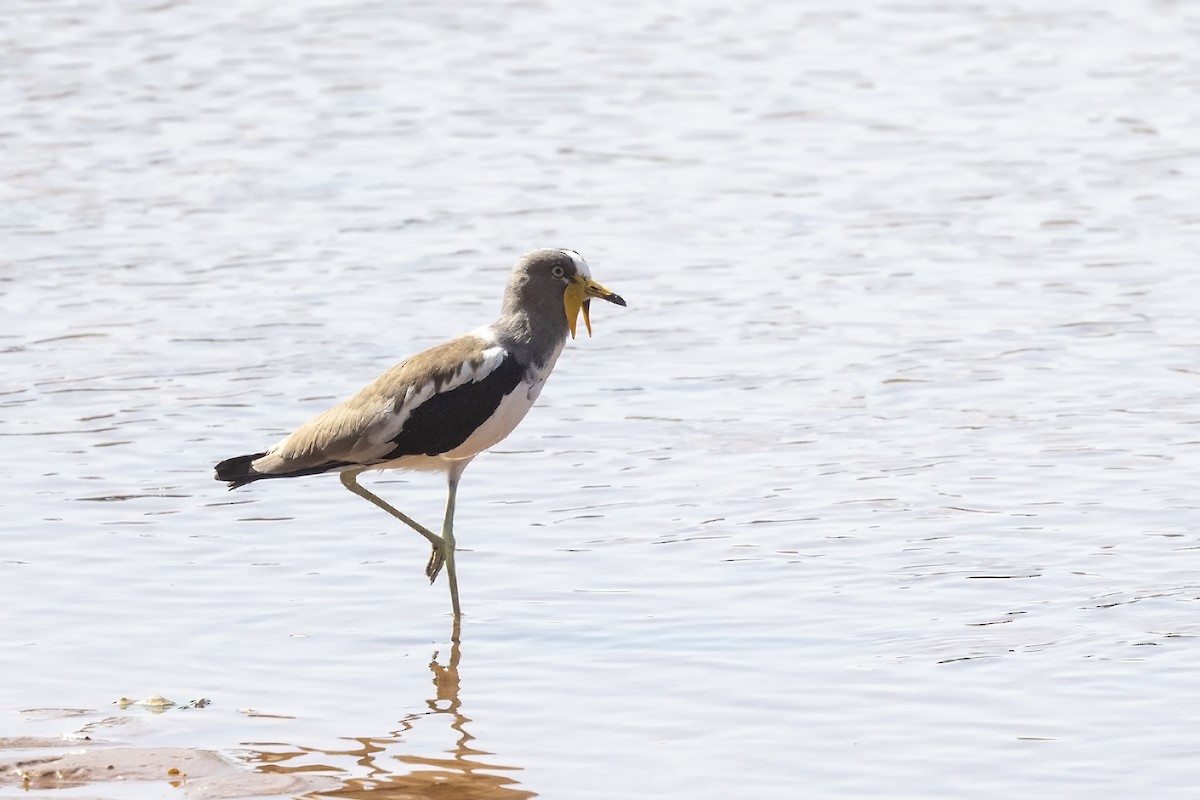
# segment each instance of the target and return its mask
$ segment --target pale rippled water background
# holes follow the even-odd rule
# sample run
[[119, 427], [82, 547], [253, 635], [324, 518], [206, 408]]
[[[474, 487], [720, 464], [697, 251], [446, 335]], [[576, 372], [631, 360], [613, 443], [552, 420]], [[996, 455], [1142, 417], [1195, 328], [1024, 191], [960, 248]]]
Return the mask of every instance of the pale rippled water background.
[[[313, 770], [361, 797], [578, 798], [645, 797], [1192, 797], [1200, 777], [1200, 520], [1200, 334], [1200, 6], [1182, 1], [768, 2], [744, 9], [713, 2], [326, 3], [11, 2], [0, 25], [0, 243], [0, 516], [0, 738], [81, 731], [115, 743], [214, 749], [251, 769]], [[453, 674], [445, 586], [424, 584], [425, 543], [324, 476], [227, 492], [210, 477], [213, 461], [263, 446], [411, 352], [492, 318], [507, 268], [521, 251], [544, 245], [576, 247], [630, 308], [596, 307], [594, 338], [572, 342], [539, 405], [513, 437], [466, 472], [458, 517], [466, 622]], [[439, 477], [387, 475], [368, 483], [419, 519], [439, 520], [444, 493]], [[179, 797], [160, 782], [45, 790], [49, 796]], [[213, 705], [156, 716], [113, 708], [116, 697], [156, 694]]]

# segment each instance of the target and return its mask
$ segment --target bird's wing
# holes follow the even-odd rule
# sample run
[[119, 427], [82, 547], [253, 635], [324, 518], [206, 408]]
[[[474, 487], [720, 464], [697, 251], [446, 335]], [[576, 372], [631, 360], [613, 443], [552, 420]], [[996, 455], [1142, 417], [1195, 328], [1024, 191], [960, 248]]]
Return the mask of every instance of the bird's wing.
[[[480, 417], [479, 410], [455, 400], [466, 394], [478, 394], [485, 387], [491, 387], [490, 395], [508, 386], [495, 401], [513, 389], [524, 372], [504, 347], [473, 334], [454, 339], [413, 356], [385, 372], [352, 397], [322, 413], [292, 432], [253, 463], [255, 472], [273, 474], [321, 470], [322, 465], [375, 465], [410, 453], [441, 453], [461, 443], [492, 411]], [[441, 444], [455, 438], [461, 428], [463, 436], [446, 448]]]

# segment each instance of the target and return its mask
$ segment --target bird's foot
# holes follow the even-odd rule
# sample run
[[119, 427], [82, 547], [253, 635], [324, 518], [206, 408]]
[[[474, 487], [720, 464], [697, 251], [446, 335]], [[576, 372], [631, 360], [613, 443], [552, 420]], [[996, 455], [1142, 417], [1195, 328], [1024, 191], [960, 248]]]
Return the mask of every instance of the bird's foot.
[[442, 569], [445, 562], [445, 544], [433, 544], [431, 554], [425, 569], [425, 573], [432, 584], [436, 579]]

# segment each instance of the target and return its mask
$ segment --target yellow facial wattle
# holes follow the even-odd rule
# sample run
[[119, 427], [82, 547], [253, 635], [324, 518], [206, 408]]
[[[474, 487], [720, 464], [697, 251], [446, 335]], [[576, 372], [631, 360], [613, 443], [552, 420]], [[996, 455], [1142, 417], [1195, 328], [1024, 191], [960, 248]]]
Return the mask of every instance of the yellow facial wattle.
[[[585, 287], [583, 281], [578, 278], [569, 283], [564, 292], [564, 309], [566, 314], [567, 324], [572, 338], [576, 337], [576, 329], [578, 316], [584, 305], [585, 293]], [[590, 337], [591, 334], [590, 323], [586, 312], [584, 312], [585, 323]]]
[[564, 292], [564, 308], [571, 337], [575, 339], [578, 316], [581, 312], [584, 320], [588, 335], [592, 335], [590, 320], [590, 298], [600, 298], [617, 305], [626, 306], [625, 301], [618, 295], [589, 278], [577, 274], [567, 286]]

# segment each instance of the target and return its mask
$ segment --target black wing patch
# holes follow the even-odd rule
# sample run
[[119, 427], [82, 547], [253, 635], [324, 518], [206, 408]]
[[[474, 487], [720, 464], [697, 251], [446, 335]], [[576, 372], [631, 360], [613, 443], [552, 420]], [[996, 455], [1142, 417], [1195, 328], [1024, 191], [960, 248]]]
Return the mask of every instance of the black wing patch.
[[494, 414], [502, 399], [513, 391], [522, 380], [527, 368], [510, 354], [486, 376], [477, 381], [465, 383], [451, 390], [434, 395], [412, 411], [399, 434], [391, 441], [396, 445], [382, 460], [391, 460], [407, 455], [426, 455], [433, 456], [448, 452], [463, 444], [475, 430]]

